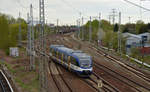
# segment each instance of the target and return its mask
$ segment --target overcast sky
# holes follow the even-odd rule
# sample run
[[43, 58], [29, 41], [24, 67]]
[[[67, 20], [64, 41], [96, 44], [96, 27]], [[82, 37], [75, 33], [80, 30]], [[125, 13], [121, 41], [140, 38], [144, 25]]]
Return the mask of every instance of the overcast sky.
[[[102, 18], [107, 20], [109, 19], [108, 16], [112, 11], [113, 8], [116, 9], [117, 13], [116, 13], [117, 15], [120, 10], [122, 13], [122, 23], [127, 23], [129, 20], [129, 15], [131, 18], [131, 22], [134, 22], [140, 19], [141, 19], [140, 14], [140, 8], [139, 8], [128, 3], [123, 0], [45, 0], [45, 11], [46, 19], [48, 22], [49, 23], [56, 23], [56, 21], [57, 17], [60, 21], [60, 24], [75, 24], [77, 19], [80, 17], [79, 12], [81, 12], [83, 17], [85, 17], [85, 21], [89, 20], [89, 16], [98, 16], [98, 15], [101, 11], [102, 15]], [[27, 12], [29, 12], [29, 7], [32, 2], [34, 9], [34, 17], [36, 20], [39, 16], [39, 0], [0, 0], [0, 12], [5, 13], [11, 15], [16, 18], [17, 18], [20, 10], [21, 14], [21, 18], [22, 16], [26, 20]], [[150, 22], [150, 12], [144, 12], [144, 10], [142, 10], [142, 17], [143, 21], [148, 22]], [[143, 6], [146, 8], [150, 9], [150, 1], [146, 0], [148, 1], [145, 1], [141, 2], [142, 7]], [[141, 0], [128, 0], [137, 4], [140, 4], [140, 1]], [[116, 22], [118, 22], [118, 16], [116, 16]]]

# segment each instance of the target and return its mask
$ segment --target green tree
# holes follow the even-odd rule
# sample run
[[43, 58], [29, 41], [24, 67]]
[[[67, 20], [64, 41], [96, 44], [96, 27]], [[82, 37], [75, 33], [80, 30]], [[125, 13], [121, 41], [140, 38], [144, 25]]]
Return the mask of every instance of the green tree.
[[114, 27], [114, 32], [118, 32], [119, 28], [118, 24], [115, 24]]
[[124, 25], [123, 28], [123, 33], [127, 32], [131, 33], [136, 34], [136, 31], [135, 26], [137, 25], [133, 24], [130, 24], [128, 23]]
[[141, 33], [139, 32], [141, 27], [144, 26], [144, 22], [142, 20], [138, 20], [136, 23], [136, 34], [137, 34]]
[[17, 19], [17, 20], [12, 17], [8, 15], [2, 14], [0, 14], [0, 49], [8, 50], [9, 47], [17, 46], [18, 39], [19, 25], [18, 21], [21, 20], [22, 35], [22, 39], [24, 40], [28, 37], [26, 36], [27, 34], [27, 25], [24, 19]]
[[0, 18], [0, 48], [3, 49], [7, 49], [9, 46], [9, 40], [10, 42], [9, 37], [9, 26], [7, 18], [5, 15], [1, 15]]
[[140, 28], [138, 32], [138, 34], [144, 33], [149, 31], [148, 30], [148, 29], [146, 24], [143, 24]]

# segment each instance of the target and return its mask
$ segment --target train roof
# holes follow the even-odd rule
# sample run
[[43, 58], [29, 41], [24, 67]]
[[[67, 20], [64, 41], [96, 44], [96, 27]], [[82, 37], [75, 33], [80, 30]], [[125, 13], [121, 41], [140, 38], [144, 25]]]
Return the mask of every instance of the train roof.
[[85, 53], [83, 53], [83, 52], [79, 50], [75, 50], [65, 47], [62, 45], [52, 45], [49, 47], [55, 48], [70, 55], [78, 57], [80, 59], [90, 58], [90, 56]]
[[73, 53], [74, 56], [76, 56], [80, 59], [90, 58], [90, 56], [84, 53]]

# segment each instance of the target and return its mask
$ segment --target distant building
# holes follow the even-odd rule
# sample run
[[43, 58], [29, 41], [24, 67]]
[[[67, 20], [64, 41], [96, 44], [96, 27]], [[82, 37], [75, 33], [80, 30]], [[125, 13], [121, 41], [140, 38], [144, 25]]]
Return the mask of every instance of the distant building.
[[[131, 49], [134, 48], [141, 48], [142, 46], [142, 49], [140, 49], [142, 52], [143, 54], [145, 51], [144, 48], [148, 48], [150, 47], [150, 42], [149, 44], [150, 38], [150, 33], [145, 33], [137, 35], [129, 33], [123, 33], [123, 37], [126, 38], [126, 45], [125, 43], [126, 47], [126, 54], [129, 54], [127, 55], [131, 54]], [[150, 51], [145, 52], [147, 53], [148, 54], [149, 53], [150, 55]], [[146, 49], [148, 50], [150, 49]]]
[[146, 32], [148, 33], [143, 33], [138, 35], [144, 39], [144, 37], [146, 42], [150, 41], [150, 33]]
[[54, 28], [56, 26], [53, 24], [49, 24], [49, 27]]

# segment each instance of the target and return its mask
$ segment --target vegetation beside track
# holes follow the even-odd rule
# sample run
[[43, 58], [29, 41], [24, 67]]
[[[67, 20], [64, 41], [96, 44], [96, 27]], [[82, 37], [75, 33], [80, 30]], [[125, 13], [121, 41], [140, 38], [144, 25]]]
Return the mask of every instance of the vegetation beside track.
[[[6, 66], [13, 78], [17, 85], [18, 89], [20, 89], [21, 92], [38, 92], [39, 90], [39, 86], [38, 73], [37, 69], [39, 67], [37, 67], [36, 68], [36, 70], [34, 71], [29, 71], [29, 66], [27, 57], [26, 57], [23, 55], [22, 55], [19, 57], [13, 58], [5, 55], [5, 56], [3, 55], [4, 58], [3, 61], [1, 59], [0, 64], [1, 64]], [[19, 51], [21, 51], [21, 53], [26, 53], [22, 51], [24, 51], [23, 49]], [[10, 61], [5, 61], [5, 58], [9, 58], [8, 60]], [[37, 66], [39, 65], [37, 64], [39, 63], [36, 63], [36, 67]]]

